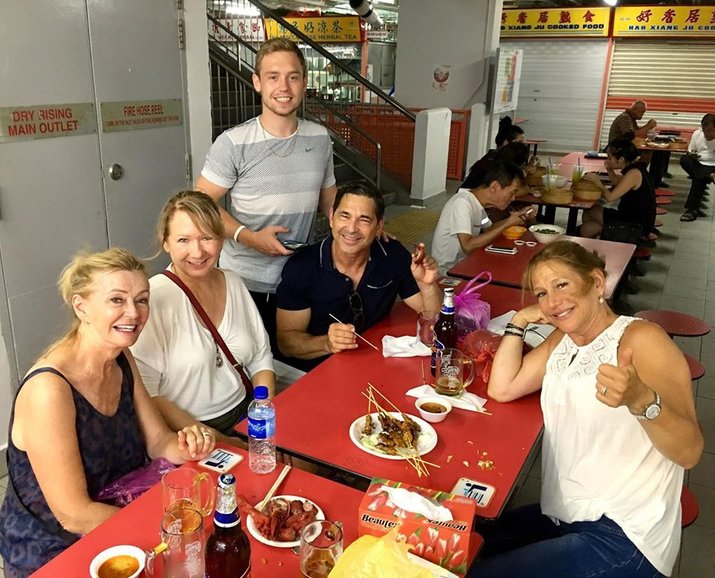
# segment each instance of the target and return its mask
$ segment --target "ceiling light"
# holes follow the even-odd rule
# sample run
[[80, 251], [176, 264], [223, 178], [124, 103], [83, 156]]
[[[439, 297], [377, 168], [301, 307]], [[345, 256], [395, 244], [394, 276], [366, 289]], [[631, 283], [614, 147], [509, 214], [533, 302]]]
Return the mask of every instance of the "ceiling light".
[[619, 0], [604, 0], [604, 3], [609, 6], [614, 7], [617, 5], [618, 1]]

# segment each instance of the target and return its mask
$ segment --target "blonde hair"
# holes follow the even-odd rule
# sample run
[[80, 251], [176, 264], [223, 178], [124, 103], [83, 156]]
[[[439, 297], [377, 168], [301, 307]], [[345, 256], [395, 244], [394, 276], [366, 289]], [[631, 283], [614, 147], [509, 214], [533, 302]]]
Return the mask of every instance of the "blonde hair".
[[303, 77], [307, 77], [307, 68], [305, 58], [299, 47], [292, 41], [283, 37], [276, 37], [268, 40], [262, 43], [257, 53], [255, 63], [255, 74], [260, 76], [260, 69], [264, 57], [275, 52], [290, 52], [296, 55], [299, 61], [303, 73]]
[[160, 247], [168, 240], [170, 224], [175, 212], [182, 211], [187, 213], [196, 227], [205, 232], [210, 233], [220, 240], [224, 238], [224, 228], [218, 207], [211, 197], [201, 191], [186, 190], [178, 193], [168, 200], [160, 213], [157, 228], [157, 237]]
[[554, 261], [563, 265], [574, 271], [584, 283], [587, 290], [593, 285], [594, 280], [591, 274], [594, 270], [600, 270], [606, 276], [605, 262], [599, 255], [586, 249], [577, 243], [566, 240], [559, 240], [546, 245], [544, 249], [535, 255], [528, 264], [523, 276], [522, 287], [529, 292], [533, 291], [532, 277], [537, 266], [550, 261]]
[[62, 344], [72, 341], [76, 338], [80, 322], [74, 311], [72, 300], [75, 295], [85, 298], [91, 294], [97, 275], [119, 271], [140, 272], [147, 278], [145, 265], [126, 249], [118, 248], [112, 248], [105, 251], [93, 253], [84, 251], [77, 254], [61, 273], [57, 284], [64, 303], [71, 309], [73, 318], [70, 327], [65, 335], [49, 346], [42, 355], [43, 357]]

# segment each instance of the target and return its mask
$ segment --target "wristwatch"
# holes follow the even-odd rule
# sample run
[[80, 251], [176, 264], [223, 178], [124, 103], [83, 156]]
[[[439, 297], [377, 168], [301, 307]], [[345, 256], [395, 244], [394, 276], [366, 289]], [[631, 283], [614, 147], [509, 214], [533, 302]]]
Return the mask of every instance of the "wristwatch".
[[654, 402], [646, 406], [642, 414], [634, 416], [639, 420], [653, 420], [657, 418], [661, 411], [660, 398], [659, 393], [655, 392], [655, 398]]

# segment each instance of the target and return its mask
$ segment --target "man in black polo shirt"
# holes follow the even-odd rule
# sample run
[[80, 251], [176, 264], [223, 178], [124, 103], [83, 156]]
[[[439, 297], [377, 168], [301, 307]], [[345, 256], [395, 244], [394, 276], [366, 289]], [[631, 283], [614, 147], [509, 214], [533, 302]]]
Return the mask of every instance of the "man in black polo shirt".
[[[336, 195], [330, 217], [331, 236], [293, 255], [284, 266], [281, 281], [277, 289], [277, 335], [279, 348], [290, 364], [306, 371], [313, 368], [331, 354], [358, 348], [355, 332], [361, 333], [388, 315], [398, 295], [415, 311], [439, 311], [441, 304], [442, 294], [437, 283], [438, 269], [436, 262], [425, 254], [424, 245], [420, 244], [412, 254], [397, 241], [384, 242], [380, 240], [384, 219], [384, 202], [380, 193], [360, 185], [345, 185]], [[330, 318], [331, 314], [341, 321]]]

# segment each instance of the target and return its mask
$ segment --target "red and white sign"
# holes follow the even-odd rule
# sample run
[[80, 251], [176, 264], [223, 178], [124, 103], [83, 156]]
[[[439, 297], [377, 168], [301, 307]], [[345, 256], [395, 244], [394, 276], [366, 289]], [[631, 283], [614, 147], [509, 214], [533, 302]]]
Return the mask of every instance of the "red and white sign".
[[97, 133], [96, 114], [92, 103], [70, 103], [29, 106], [18, 106], [0, 107], [0, 142], [7, 142], [69, 136]]

